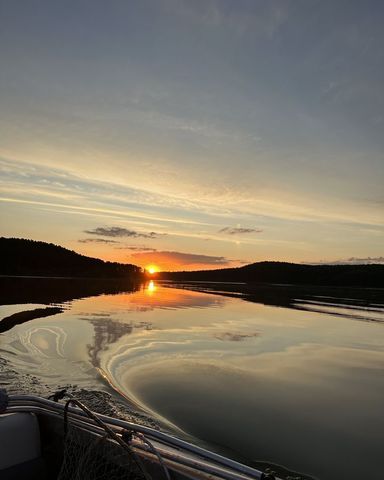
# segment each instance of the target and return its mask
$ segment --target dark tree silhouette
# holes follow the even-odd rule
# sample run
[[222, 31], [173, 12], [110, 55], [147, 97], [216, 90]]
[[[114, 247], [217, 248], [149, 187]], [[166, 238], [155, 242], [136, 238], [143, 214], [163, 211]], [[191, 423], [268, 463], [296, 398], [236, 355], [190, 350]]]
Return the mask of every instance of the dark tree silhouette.
[[384, 265], [377, 264], [371, 265], [308, 265], [280, 262], [260, 262], [237, 268], [184, 272], [161, 272], [157, 278], [178, 281], [202, 281], [225, 282], [242, 282], [260, 284], [285, 284], [310, 285], [371, 287], [384, 288]]
[[143, 275], [141, 268], [131, 264], [123, 264], [115, 262], [106, 262], [102, 260], [85, 256], [59, 246], [49, 243], [24, 239], [2, 237], [0, 240], [0, 251], [1, 255], [0, 270], [0, 275], [24, 275], [47, 276], [78, 277], [128, 278], [132, 280], [139, 280]]

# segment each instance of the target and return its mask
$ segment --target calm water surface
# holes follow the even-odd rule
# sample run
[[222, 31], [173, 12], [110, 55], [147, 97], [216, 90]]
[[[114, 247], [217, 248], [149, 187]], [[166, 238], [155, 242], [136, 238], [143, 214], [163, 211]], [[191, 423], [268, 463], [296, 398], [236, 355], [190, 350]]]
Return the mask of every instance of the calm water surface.
[[[69, 383], [88, 388], [105, 390], [111, 387], [120, 395], [136, 403], [156, 417], [164, 419], [202, 442], [228, 450], [250, 461], [268, 461], [327, 480], [345, 478], [378, 480], [384, 478], [383, 458], [384, 430], [383, 400], [384, 394], [384, 314], [380, 305], [371, 310], [353, 309], [321, 304], [312, 309], [311, 303], [302, 304], [307, 310], [273, 307], [229, 297], [161, 286], [152, 282], [136, 292], [94, 296], [67, 302], [63, 313], [18, 325], [0, 336], [0, 356], [6, 359], [15, 370], [34, 375], [54, 390], [56, 385]], [[0, 319], [21, 310], [31, 310], [42, 305], [0, 305]]]

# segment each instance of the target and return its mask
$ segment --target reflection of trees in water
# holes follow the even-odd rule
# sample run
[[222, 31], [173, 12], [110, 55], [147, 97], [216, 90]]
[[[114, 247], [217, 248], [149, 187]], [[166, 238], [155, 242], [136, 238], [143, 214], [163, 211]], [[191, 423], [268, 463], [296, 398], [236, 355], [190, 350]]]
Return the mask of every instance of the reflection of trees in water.
[[99, 318], [85, 319], [93, 325], [94, 329], [94, 344], [87, 344], [87, 350], [92, 364], [96, 367], [100, 367], [100, 360], [99, 356], [100, 352], [107, 350], [110, 344], [117, 342], [122, 336], [130, 334], [136, 329], [152, 330], [152, 324], [148, 322], [128, 323], [113, 320], [109, 318], [105, 318], [97, 317]]
[[382, 311], [381, 306], [384, 302], [383, 288], [375, 288], [331, 287], [316, 285], [265, 284], [249, 283], [247, 284], [203, 282], [193, 283], [184, 282], [174, 283], [170, 282], [164, 285], [164, 286], [170, 289], [176, 288], [177, 289], [183, 288], [197, 292], [237, 298], [255, 303], [297, 309], [303, 309], [300, 303], [303, 302], [338, 304], [342, 306], [351, 306], [357, 308], [379, 306]]
[[91, 279], [75, 278], [53, 278], [37, 277], [33, 278], [19, 277], [2, 277], [0, 280], [0, 304], [5, 305], [9, 304], [38, 303], [47, 304], [67, 302], [72, 300], [105, 294], [133, 293], [140, 290], [141, 285], [132, 282], [128, 279], [101, 279], [95, 278]]

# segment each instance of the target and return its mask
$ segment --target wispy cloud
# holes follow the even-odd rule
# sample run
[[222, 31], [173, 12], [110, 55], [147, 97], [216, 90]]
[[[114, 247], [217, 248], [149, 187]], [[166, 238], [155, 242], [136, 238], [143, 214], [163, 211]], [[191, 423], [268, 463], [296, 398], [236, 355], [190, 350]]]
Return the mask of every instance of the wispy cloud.
[[79, 239], [78, 242], [87, 244], [88, 243], [93, 243], [110, 244], [116, 244], [120, 243], [119, 241], [103, 239], [101, 238], [89, 238], [85, 239]]
[[149, 232], [147, 233], [143, 232], [139, 232], [132, 230], [120, 227], [98, 227], [92, 230], [84, 230], [85, 233], [94, 235], [112, 237], [123, 237], [138, 238], [142, 238], [151, 239], [156, 238], [160, 235], [155, 232]]
[[114, 247], [117, 249], [125, 250], [129, 251], [144, 252], [155, 252], [158, 250], [155, 248], [143, 246], [122, 246], [120, 247]]
[[155, 127], [163, 129], [177, 131], [194, 136], [207, 137], [205, 138], [220, 141], [241, 142], [248, 141], [257, 143], [262, 140], [259, 136], [245, 132], [235, 131], [227, 127], [217, 125], [213, 123], [208, 123], [161, 113], [156, 111], [143, 111], [137, 110], [138, 118], [141, 118], [143, 122]]
[[242, 8], [230, 8], [223, 2], [216, 0], [206, 0], [203, 2], [192, 2], [185, 0], [180, 1], [172, 0], [166, 0], [166, 4], [168, 8], [172, 8], [172, 13], [176, 12], [181, 16], [205, 26], [210, 29], [225, 29], [234, 33], [240, 35], [250, 32], [259, 36], [269, 38], [273, 37], [287, 20], [288, 14], [288, 9], [284, 3], [277, 1], [271, 1], [258, 4], [258, 9], [244, 8], [244, 3]]
[[257, 216], [267, 218], [273, 221], [287, 220], [317, 222], [344, 222], [374, 225], [382, 225], [382, 205], [373, 201], [351, 206], [339, 200], [337, 207], [332, 202], [332, 209], [325, 201], [319, 209], [319, 201], [313, 202], [308, 196], [304, 203], [301, 195], [285, 194], [281, 188], [277, 191], [272, 189], [266, 197], [233, 188], [215, 188], [212, 184], [208, 192], [203, 185], [199, 185], [199, 196], [192, 195], [183, 182], [184, 193], [168, 190], [167, 194], [97, 180], [85, 179], [66, 170], [0, 158], [0, 170], [1, 174], [0, 187], [2, 194], [0, 201], [12, 203], [22, 203], [55, 209], [60, 208], [73, 212], [83, 212], [92, 216], [98, 214], [109, 218], [113, 216], [131, 220], [136, 224], [148, 225], [147, 229], [156, 229], [169, 224], [176, 226], [198, 226], [208, 234], [207, 228], [220, 219], [219, 225], [225, 223], [234, 223], [233, 219], [244, 218], [244, 223], [251, 223], [248, 219]]
[[224, 233], [232, 235], [243, 234], [256, 233], [260, 233], [264, 230], [251, 228], [231, 227], [226, 227], [219, 230], [219, 233]]
[[[2, 201], [25, 203], [33, 205], [45, 205], [54, 208], [64, 208], [74, 211], [79, 210], [87, 212], [91, 215], [95, 212], [103, 213], [107, 216], [114, 215], [126, 218], [133, 218], [135, 222], [154, 226], [163, 223], [190, 225], [211, 225], [209, 221], [201, 222], [193, 218], [186, 218], [184, 214], [185, 210], [206, 211], [206, 206], [175, 196], [156, 193], [152, 191], [109, 182], [89, 179], [74, 174], [66, 170], [13, 160], [8, 160], [0, 157], [0, 188], [2, 192]], [[96, 206], [94, 201], [96, 197], [98, 201]]]
[[369, 257], [361, 257], [363, 258], [355, 257], [351, 257], [346, 259], [342, 259], [331, 261], [323, 261], [319, 262], [320, 264], [335, 265], [343, 265], [348, 264], [352, 265], [371, 264], [384, 264], [384, 256], [372, 257], [367, 256]]

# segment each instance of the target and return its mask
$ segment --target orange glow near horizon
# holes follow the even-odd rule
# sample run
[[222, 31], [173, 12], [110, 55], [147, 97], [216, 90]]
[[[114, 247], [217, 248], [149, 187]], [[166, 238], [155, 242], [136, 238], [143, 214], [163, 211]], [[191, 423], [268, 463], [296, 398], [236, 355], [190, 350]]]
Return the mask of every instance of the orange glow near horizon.
[[[105, 261], [133, 264], [145, 270], [148, 276], [155, 276], [161, 272], [208, 270], [213, 270], [221, 268], [236, 267], [242, 266], [243, 262], [236, 260], [229, 260], [223, 263], [205, 263], [204, 258], [200, 261], [187, 261], [179, 257], [185, 255], [187, 256], [192, 255], [186, 252], [181, 254], [178, 252], [167, 251], [153, 252], [141, 252], [128, 255], [124, 249], [116, 249], [109, 246], [91, 243], [78, 244], [74, 243], [65, 246], [83, 255], [95, 258], [99, 258]], [[251, 261], [258, 261], [264, 259], [255, 257]]]

